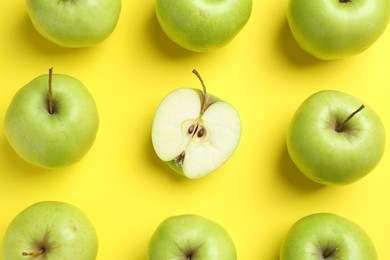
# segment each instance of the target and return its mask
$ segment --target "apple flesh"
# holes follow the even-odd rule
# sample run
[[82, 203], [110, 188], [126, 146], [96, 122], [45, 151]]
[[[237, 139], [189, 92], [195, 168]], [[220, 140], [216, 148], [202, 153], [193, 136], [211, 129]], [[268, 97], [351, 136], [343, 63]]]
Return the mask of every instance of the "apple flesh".
[[94, 100], [91, 94], [85, 86], [78, 80], [70, 76], [61, 74], [53, 74], [51, 69], [49, 75], [43, 75], [36, 78], [18, 91], [12, 100], [5, 115], [4, 124], [4, 132], [7, 140], [19, 156], [27, 162], [40, 167], [51, 169], [68, 166], [77, 162], [82, 159], [94, 143], [99, 124], [99, 118], [97, 108]]
[[155, 5], [156, 13], [160, 26], [169, 38], [176, 43], [186, 49], [198, 52], [208, 52], [219, 48], [230, 42], [241, 30], [246, 24], [250, 18], [252, 7], [252, 0], [221, 0], [213, 1], [201, 0], [197, 1], [185, 0], [180, 1], [174, 0], [157, 0]]
[[229, 260], [235, 260], [237, 259], [235, 246], [229, 234], [222, 226], [215, 222], [197, 215], [179, 215], [170, 217], [165, 220], [157, 227], [150, 240], [148, 252], [148, 260], [194, 260], [198, 259], [207, 260], [214, 260], [218, 259]]
[[1, 256], [1, 260], [19, 260], [34, 259], [38, 260], [49, 259], [76, 260], [92, 260], [96, 259], [98, 248], [98, 238], [94, 227], [86, 215], [78, 208], [68, 203], [56, 201], [43, 201], [34, 204], [21, 211], [10, 223], [5, 233], [2, 247]]
[[375, 246], [368, 234], [358, 225], [350, 220], [340, 216], [330, 213], [316, 213], [302, 218], [292, 225], [282, 243], [280, 250], [280, 260], [334, 260], [338, 259], [347, 260], [378, 260]]
[[318, 183], [329, 185], [340, 185], [349, 184], [358, 180], [365, 176], [375, 168], [381, 159], [385, 149], [385, 132], [384, 127], [378, 115], [366, 104], [359, 99], [343, 92], [332, 90], [324, 90], [316, 93], [307, 98], [296, 111], [291, 121], [287, 136], [287, 149], [292, 160], [305, 176]]
[[27, 0], [27, 11], [34, 27], [40, 34], [49, 40], [61, 46], [74, 48], [95, 46], [104, 40], [112, 33], [116, 26], [118, 21], [121, 9], [121, 0], [39, 0]]
[[[207, 175], [218, 168], [227, 160], [231, 157], [238, 145], [241, 133], [241, 122], [238, 113], [231, 105], [212, 96], [207, 93], [203, 82], [199, 76], [204, 88], [202, 92], [196, 89], [183, 88], [173, 91], [163, 100], [158, 108], [153, 122], [152, 131], [152, 140], [153, 146], [159, 158], [173, 168], [176, 172], [189, 178], [199, 178]], [[194, 69], [194, 73], [199, 75]]]
[[344, 58], [361, 53], [372, 45], [382, 34], [386, 28], [389, 20], [390, 12], [390, 2], [387, 0], [335, 0], [331, 1], [327, 0], [290, 0], [288, 6], [287, 17], [290, 28], [293, 35], [298, 44], [306, 51], [315, 57], [324, 60], [331, 60]]

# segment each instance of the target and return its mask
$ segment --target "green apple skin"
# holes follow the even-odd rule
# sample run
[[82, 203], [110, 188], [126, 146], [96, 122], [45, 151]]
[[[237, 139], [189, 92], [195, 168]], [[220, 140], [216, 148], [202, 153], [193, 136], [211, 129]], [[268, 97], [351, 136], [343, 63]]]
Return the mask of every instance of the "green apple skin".
[[96, 104], [91, 94], [88, 90], [79, 80], [67, 75], [57, 74], [52, 74], [52, 87], [54, 111], [53, 115], [48, 112], [48, 75], [43, 75], [36, 78], [18, 91], [12, 100], [5, 115], [4, 124], [5, 137], [19, 156], [27, 162], [40, 167], [51, 169], [68, 166], [77, 162], [82, 159], [94, 143], [97, 134], [99, 123], [99, 118]]
[[[28, 207], [18, 214], [10, 223], [5, 233], [2, 247], [1, 260], [51, 259], [72, 260], [92, 260], [96, 259], [98, 248], [98, 237], [95, 229], [93, 225], [84, 213], [76, 207], [68, 203], [56, 201], [43, 201], [34, 204]], [[31, 256], [35, 253], [35, 257]]]
[[343, 260], [378, 260], [375, 246], [373, 242], [366, 232], [360, 226], [348, 219], [331, 213], [316, 213], [302, 218], [292, 225], [282, 243], [280, 250], [280, 260], [334, 260], [338, 259]]
[[[381, 159], [385, 148], [385, 129], [378, 115], [366, 104], [357, 98], [343, 92], [332, 90], [324, 90], [316, 93], [307, 98], [296, 111], [291, 121], [287, 136], [287, 148], [292, 160], [301, 171], [310, 179], [316, 182], [327, 185], [344, 185], [357, 181], [374, 169]], [[349, 120], [343, 132], [337, 132], [335, 128], [362, 105], [366, 107]]]
[[332, 60], [344, 58], [361, 53], [372, 45], [382, 34], [386, 28], [389, 20], [390, 10], [390, 2], [387, 0], [336, 0], [332, 1], [326, 0], [289, 0], [287, 15], [288, 22], [292, 33], [298, 44], [307, 52], [315, 57], [324, 60]]
[[148, 260], [180, 260], [184, 259], [199, 260], [214, 260], [218, 259], [229, 260], [235, 260], [237, 259], [235, 246], [230, 236], [224, 228], [215, 222], [197, 215], [187, 214], [189, 215], [179, 215], [170, 217], [163, 221], [157, 228], [151, 238], [148, 251]]
[[75, 48], [95, 46], [107, 38], [114, 30], [117, 24], [121, 10], [121, 0], [54, 0], [26, 0], [28, 13], [34, 27], [42, 36], [55, 43], [61, 46]]
[[246, 24], [251, 16], [252, 6], [252, 0], [201, 0], [197, 1], [187, 0], [156, 0], [155, 5], [156, 14], [160, 25], [163, 30], [170, 39], [182, 47], [189, 50], [197, 52], [209, 52], [219, 48], [230, 42], [242, 29]]

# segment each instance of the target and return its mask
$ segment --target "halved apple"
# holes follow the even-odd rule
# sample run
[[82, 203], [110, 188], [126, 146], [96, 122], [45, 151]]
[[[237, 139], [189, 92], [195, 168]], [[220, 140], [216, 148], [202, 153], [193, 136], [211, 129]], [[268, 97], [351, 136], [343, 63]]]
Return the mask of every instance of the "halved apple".
[[193, 69], [193, 73], [197, 75], [202, 84], [203, 92], [199, 90], [190, 88], [183, 88], [177, 89], [166, 96], [159, 106], [156, 112], [152, 128], [152, 141], [155, 151], [160, 159], [165, 162], [180, 174], [192, 179], [199, 178], [207, 175], [218, 168], [232, 156], [238, 145], [241, 134], [241, 123], [239, 115], [233, 106], [207, 93], [205, 85], [202, 79], [197, 71]]

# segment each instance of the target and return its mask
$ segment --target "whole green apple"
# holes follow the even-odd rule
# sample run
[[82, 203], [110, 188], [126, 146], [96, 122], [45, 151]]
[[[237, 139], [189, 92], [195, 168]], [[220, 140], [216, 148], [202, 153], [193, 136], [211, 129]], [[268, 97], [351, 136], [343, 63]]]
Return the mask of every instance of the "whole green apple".
[[91, 147], [94, 142], [97, 132], [99, 124], [99, 120], [97, 108], [94, 100], [87, 88], [78, 80], [68, 75], [56, 74], [52, 75], [52, 70], [50, 70], [49, 75], [43, 75], [36, 78], [18, 91], [12, 100], [5, 115], [4, 124], [4, 132], [7, 140], [20, 157], [31, 164], [45, 168], [55, 168], [67, 166], [81, 160]]
[[1, 256], [1, 260], [19, 260], [34, 259], [39, 260], [50, 259], [73, 260], [92, 260], [96, 259], [98, 248], [98, 238], [94, 227], [88, 218], [81, 210], [70, 204], [57, 201], [43, 201], [34, 204], [26, 208], [15, 217], [9, 225], [5, 233], [2, 247]]
[[159, 158], [166, 163], [179, 174], [192, 179], [204, 177], [218, 168], [230, 158], [238, 146], [241, 134], [241, 122], [238, 113], [233, 106], [208, 94], [205, 85], [198, 72], [196, 70], [192, 71], [197, 75], [201, 82], [203, 87], [203, 92], [197, 89], [183, 88], [177, 89], [166, 96], [157, 109], [152, 126], [152, 141], [154, 149]]
[[252, 0], [201, 0], [197, 1], [189, 0], [156, 0], [155, 8], [158, 20], [161, 27], [168, 37], [173, 41], [184, 48], [192, 51], [201, 52], [205, 52], [212, 51], [225, 45], [233, 39], [246, 24], [250, 17], [252, 9]]
[[366, 232], [357, 224], [343, 217], [329, 213], [316, 213], [302, 218], [292, 225], [282, 243], [280, 250], [280, 260], [371, 260], [378, 260], [375, 247], [372, 241]]
[[377, 114], [366, 104], [357, 98], [345, 93], [334, 90], [324, 90], [316, 93], [307, 98], [296, 111], [291, 121], [287, 136], [287, 146], [291, 159], [302, 172], [309, 178], [318, 183], [339, 185], [352, 183], [360, 179], [374, 169], [379, 162], [384, 152], [385, 146], [385, 132], [383, 124]]
[[363, 52], [375, 42], [381, 35], [387, 26], [390, 14], [390, 2], [387, 0], [335, 0], [331, 1], [327, 0], [289, 0], [287, 15], [289, 25], [292, 33], [298, 44], [306, 51], [317, 58], [325, 60], [331, 60], [343, 58]]
[[215, 222], [197, 215], [179, 215], [170, 217], [163, 221], [157, 228], [151, 238], [148, 251], [148, 260], [198, 260], [237, 260], [236, 251], [234, 243], [225, 229]]
[[121, 0], [44, 0], [26, 0], [28, 13], [33, 25], [40, 34], [49, 40], [63, 47], [88, 47], [96, 45], [103, 41], [112, 33], [116, 26], [120, 15], [121, 7]]

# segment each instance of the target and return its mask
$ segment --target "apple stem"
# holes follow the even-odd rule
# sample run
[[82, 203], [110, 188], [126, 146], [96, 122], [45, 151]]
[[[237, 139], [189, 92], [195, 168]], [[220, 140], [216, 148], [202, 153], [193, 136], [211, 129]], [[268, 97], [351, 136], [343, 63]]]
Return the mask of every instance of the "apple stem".
[[30, 256], [34, 257], [39, 256], [45, 253], [46, 249], [44, 248], [42, 248], [37, 251], [28, 253], [26, 252], [22, 252], [22, 256]]
[[205, 84], [202, 78], [196, 69], [192, 69], [194, 70], [192, 72], [197, 76], [201, 83], [203, 90], [203, 97], [201, 109], [201, 114], [203, 114], [206, 109], [206, 105], [207, 93]]
[[365, 107], [363, 103], [359, 108], [349, 115], [342, 123], [337, 125], [335, 129], [335, 131], [340, 133], [343, 132], [344, 129], [348, 122], [358, 113]]
[[50, 114], [54, 114], [53, 108], [53, 104], [52, 89], [52, 78], [53, 68], [50, 68], [49, 71], [49, 81], [48, 86], [49, 84], [48, 89], [48, 106], [49, 112]]

